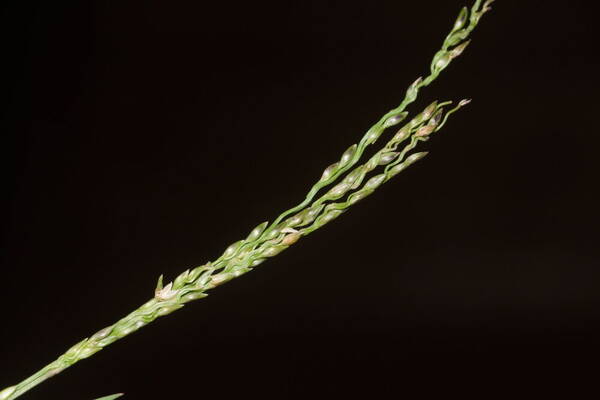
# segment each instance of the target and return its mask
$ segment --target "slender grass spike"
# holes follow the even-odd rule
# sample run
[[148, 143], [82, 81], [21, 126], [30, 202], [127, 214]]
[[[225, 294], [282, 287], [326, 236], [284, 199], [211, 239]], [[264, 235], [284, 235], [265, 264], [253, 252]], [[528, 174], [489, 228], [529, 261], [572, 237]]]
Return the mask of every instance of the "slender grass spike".
[[[301, 203], [279, 215], [272, 223], [264, 222], [253, 229], [246, 238], [230, 245], [218, 259], [185, 271], [167, 284], [163, 286], [163, 275], [159, 277], [152, 299], [122, 319], [74, 345], [56, 360], [25, 380], [0, 392], [0, 400], [14, 400], [34, 387], [83, 359], [87, 358], [114, 342], [128, 335], [153, 321], [182, 307], [187, 303], [208, 296], [206, 292], [230, 280], [248, 272], [269, 258], [274, 257], [303, 238], [341, 215], [357, 202], [372, 194], [376, 189], [409, 166], [426, 156], [428, 152], [409, 153], [421, 142], [426, 141], [443, 127], [454, 112], [468, 104], [471, 100], [462, 100], [452, 109], [444, 111], [452, 102], [434, 102], [402, 126], [383, 147], [366, 161], [358, 165], [366, 148], [374, 144], [388, 128], [397, 126], [408, 118], [407, 106], [417, 99], [420, 89], [431, 84], [450, 63], [464, 52], [470, 42], [468, 38], [484, 14], [488, 11], [493, 0], [476, 0], [471, 8], [463, 7], [450, 32], [445, 39], [441, 48], [432, 58], [429, 76], [418, 78], [409, 86], [400, 105], [387, 113], [367, 131], [359, 142], [350, 146], [336, 162], [327, 167]], [[319, 191], [328, 187], [327, 191], [315, 200]], [[118, 394], [99, 399], [114, 399], [122, 394]], [[380, 169], [379, 173], [366, 177], [376, 169]], [[400, 151], [398, 146], [408, 141]]]

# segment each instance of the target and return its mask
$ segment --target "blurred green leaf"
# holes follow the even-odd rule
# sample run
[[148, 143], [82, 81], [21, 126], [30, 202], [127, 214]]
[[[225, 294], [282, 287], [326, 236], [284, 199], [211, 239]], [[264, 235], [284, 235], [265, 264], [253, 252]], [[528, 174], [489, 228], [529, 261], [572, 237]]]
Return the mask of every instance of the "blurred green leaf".
[[119, 393], [111, 395], [110, 395], [96, 399], [94, 400], [113, 400], [118, 398], [124, 395], [124, 393]]

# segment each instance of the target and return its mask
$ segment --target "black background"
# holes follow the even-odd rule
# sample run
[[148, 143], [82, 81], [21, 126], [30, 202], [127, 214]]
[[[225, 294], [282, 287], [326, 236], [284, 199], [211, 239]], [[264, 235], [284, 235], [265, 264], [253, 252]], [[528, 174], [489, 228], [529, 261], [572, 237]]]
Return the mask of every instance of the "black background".
[[[211, 295], [107, 348], [22, 397], [29, 399], [90, 399], [123, 390], [129, 399], [196, 398], [261, 398], [266, 399], [436, 397], [487, 398], [501, 396], [536, 398], [557, 391], [577, 399], [577, 391], [596, 390], [600, 328], [600, 275], [597, 246], [598, 200], [598, 51], [593, 26], [597, 15], [587, 1], [497, 1], [474, 33], [472, 44], [409, 109], [416, 112], [433, 100], [473, 98], [473, 103], [458, 114], [426, 145], [430, 154], [348, 213], [252, 273], [215, 290]], [[2, 27], [7, 105], [3, 109], [7, 206], [3, 220], [2, 318], [0, 335], [0, 387], [14, 384], [52, 360], [76, 342], [120, 318], [152, 296], [157, 276], [163, 273], [170, 279], [185, 269], [216, 258], [228, 244], [246, 236], [250, 228], [297, 203], [322, 172], [377, 119], [401, 100], [407, 86], [426, 70], [464, 1], [333, 1], [214, 3], [146, 0], [140, 1], [19, 2], [3, 6]]]

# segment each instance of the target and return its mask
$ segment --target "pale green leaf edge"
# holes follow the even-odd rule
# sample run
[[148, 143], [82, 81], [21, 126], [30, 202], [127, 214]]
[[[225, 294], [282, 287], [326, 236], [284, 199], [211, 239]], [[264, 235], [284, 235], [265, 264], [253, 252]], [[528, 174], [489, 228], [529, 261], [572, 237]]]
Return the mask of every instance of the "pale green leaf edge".
[[124, 393], [118, 393], [116, 394], [105, 396], [94, 400], [113, 400], [118, 398], [124, 395]]

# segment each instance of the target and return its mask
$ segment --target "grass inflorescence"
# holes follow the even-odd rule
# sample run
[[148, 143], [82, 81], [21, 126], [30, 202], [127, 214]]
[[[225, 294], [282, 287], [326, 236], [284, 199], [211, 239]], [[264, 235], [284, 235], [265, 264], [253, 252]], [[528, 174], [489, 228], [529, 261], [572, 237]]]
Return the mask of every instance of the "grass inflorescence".
[[[427, 152], [412, 152], [420, 143], [426, 141], [444, 126], [449, 116], [460, 108], [468, 104], [470, 100], [462, 100], [452, 107], [452, 101], [434, 102], [410, 119], [406, 108], [417, 99], [420, 89], [431, 84], [454, 59], [462, 54], [470, 42], [469, 36], [484, 14], [488, 11], [493, 0], [476, 0], [471, 9], [463, 8], [441, 48], [432, 59], [429, 75], [416, 79], [408, 88], [400, 105], [387, 113], [365, 133], [359, 142], [348, 147], [337, 161], [327, 167], [301, 203], [282, 213], [271, 223], [263, 222], [250, 231], [247, 237], [232, 244], [216, 260], [185, 271], [165, 286], [161, 275], [151, 299], [125, 317], [76, 344], [56, 360], [25, 380], [0, 392], [0, 400], [13, 400], [40, 383], [155, 320], [183, 307], [187, 303], [207, 296], [208, 291], [251, 270], [268, 259], [274, 257], [300, 240], [343, 214], [354, 204], [370, 195], [379, 187], [412, 164], [426, 156]], [[363, 154], [369, 146], [375, 145], [384, 132], [392, 128], [397, 129], [388, 141], [367, 160], [363, 160]]]

